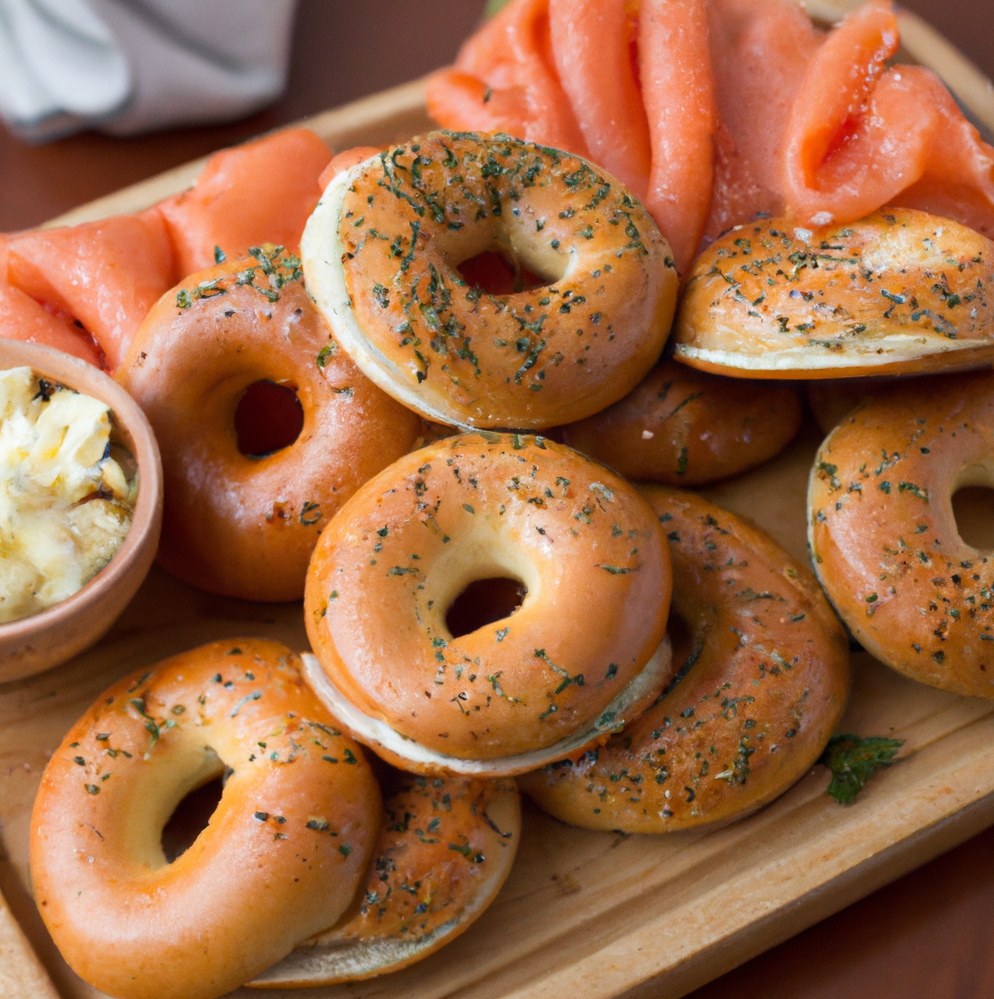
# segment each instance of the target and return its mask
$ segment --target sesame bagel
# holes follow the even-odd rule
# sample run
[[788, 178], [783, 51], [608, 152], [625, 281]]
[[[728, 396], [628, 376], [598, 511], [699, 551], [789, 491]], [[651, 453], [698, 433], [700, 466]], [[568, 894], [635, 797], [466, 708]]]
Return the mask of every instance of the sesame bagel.
[[762, 220], [736, 227], [714, 242], [697, 260], [689, 278], [674, 336], [676, 358], [697, 368], [747, 378], [828, 378], [937, 372], [978, 367], [994, 361], [994, 243], [959, 223], [912, 209], [887, 207], [857, 222], [805, 229], [786, 219]]
[[363, 979], [393, 971], [425, 958], [466, 930], [490, 905], [509, 873], [517, 850], [521, 826], [519, 796], [513, 780], [480, 781], [461, 778], [434, 779], [393, 772], [396, 789], [385, 798], [383, 821], [363, 892], [339, 925], [304, 942], [282, 961], [248, 984], [259, 987], [297, 987]]
[[817, 575], [839, 613], [866, 650], [898, 671], [929, 685], [967, 695], [994, 697], [994, 559], [991, 552], [974, 549], [959, 536], [951, 496], [962, 486], [994, 486], [994, 373], [984, 372], [923, 380], [895, 386], [850, 414], [826, 439], [816, 457], [809, 484], [809, 542]]
[[846, 637], [811, 573], [759, 530], [695, 495], [647, 486], [642, 490], [668, 533], [674, 573], [673, 615], [688, 634], [675, 642], [678, 670], [655, 705], [600, 747], [518, 779], [523, 789], [540, 806], [561, 820], [587, 828], [636, 832], [665, 832], [742, 817], [781, 794], [814, 764], [832, 734], [846, 701], [850, 677]]
[[794, 437], [801, 423], [801, 406], [794, 388], [781, 384], [758, 385], [704, 373], [671, 361], [656, 367], [629, 395], [602, 412], [561, 429], [563, 442], [614, 468], [629, 480], [693, 487], [735, 475], [771, 459]]
[[[241, 639], [210, 644], [166, 660], [111, 687], [73, 727], [46, 767], [33, 811], [30, 862], [36, 901], [49, 932], [72, 969], [95, 988], [121, 999], [211, 999], [241, 985], [289, 953], [297, 943], [335, 923], [348, 908], [363, 879], [380, 824], [381, 806], [378, 785], [358, 746], [339, 732], [333, 719], [301, 680], [298, 657], [277, 642]], [[209, 824], [186, 851], [168, 864], [161, 843], [163, 827], [186, 793], [229, 771], [223, 793]]]
[[[284, 601], [301, 597], [308, 559], [320, 532], [338, 507], [360, 484], [412, 447], [422, 421], [371, 384], [340, 349], [305, 293], [298, 258], [266, 246], [248, 258], [226, 262], [191, 277], [156, 303], [139, 329], [116, 377], [145, 410], [161, 447], [165, 485], [165, 501], [159, 561], [179, 578], [210, 591], [255, 600]], [[249, 387], [265, 380], [293, 391], [300, 406], [302, 426], [293, 442], [260, 456], [240, 452], [235, 414]]]
[[[655, 363], [670, 330], [678, 285], [669, 247], [646, 210], [612, 177], [576, 156], [500, 134], [434, 132], [370, 158], [333, 178], [305, 230], [301, 253], [309, 291], [341, 344], [368, 377], [389, 394], [433, 421], [464, 427], [539, 429], [573, 421], [598, 411], [629, 392]], [[546, 280], [543, 286], [506, 295], [488, 294], [461, 277], [459, 265], [485, 251], [494, 251]]]
[[[620, 478], [569, 449], [537, 437], [478, 432], [442, 440], [396, 462], [358, 491], [323, 533], [311, 561], [305, 596], [305, 623], [317, 660], [307, 657], [309, 680], [338, 719], [360, 740], [397, 765], [419, 771], [494, 776], [523, 771], [582, 748], [652, 701], [670, 674], [668, 647], [661, 648], [670, 596], [670, 568], [665, 536], [646, 502]], [[502, 581], [525, 592], [519, 607], [502, 609], [465, 628], [455, 627], [451, 615], [465, 591], [484, 580]]]

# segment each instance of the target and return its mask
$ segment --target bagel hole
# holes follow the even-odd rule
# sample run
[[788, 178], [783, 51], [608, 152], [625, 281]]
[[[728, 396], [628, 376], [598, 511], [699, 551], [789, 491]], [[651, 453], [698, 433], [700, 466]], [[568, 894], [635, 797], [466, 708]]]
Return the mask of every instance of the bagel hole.
[[672, 646], [672, 661], [676, 671], [689, 658], [693, 647], [693, 639], [691, 631], [687, 623], [683, 617], [671, 610], [667, 624], [666, 632]]
[[458, 638], [512, 615], [521, 605], [527, 593], [527, 588], [522, 581], [508, 577], [494, 577], [473, 581], [457, 596], [446, 613], [446, 625], [453, 638]]
[[457, 268], [458, 272], [467, 283], [487, 294], [505, 295], [534, 290], [549, 284], [552, 279], [538, 275], [523, 265], [519, 259], [512, 255], [510, 259], [496, 251], [485, 251], [460, 263]]
[[234, 419], [238, 450], [243, 455], [250, 458], [261, 458], [287, 447], [295, 442], [303, 428], [304, 412], [294, 388], [265, 379], [254, 382], [246, 388], [236, 407]]
[[973, 548], [983, 551], [994, 551], [994, 488], [979, 486], [967, 486], [957, 490], [952, 497], [952, 505], [958, 533], [965, 544]]
[[688, 622], [671, 608], [666, 630], [672, 649], [672, 674], [662, 694], [667, 694], [680, 682], [696, 661], [700, 654], [701, 648], [699, 640], [695, 640], [695, 636]]
[[162, 850], [168, 863], [172, 863], [188, 849], [207, 826], [221, 799], [225, 777], [219, 776], [192, 791], [181, 800], [163, 829], [161, 837]]

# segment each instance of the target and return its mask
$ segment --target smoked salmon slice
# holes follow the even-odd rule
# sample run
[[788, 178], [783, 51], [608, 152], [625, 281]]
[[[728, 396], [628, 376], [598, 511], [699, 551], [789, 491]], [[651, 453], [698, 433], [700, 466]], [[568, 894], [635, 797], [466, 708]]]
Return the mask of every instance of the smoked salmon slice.
[[749, 221], [762, 212], [776, 216], [784, 213], [784, 187], [781, 168], [783, 139], [788, 116], [807, 69], [824, 36], [798, 4], [774, 0], [711, 0], [707, 7], [710, 53], [720, 127], [716, 138], [714, 187], [705, 236], [708, 243], [734, 224]]
[[814, 56], [792, 107], [784, 148], [784, 177], [788, 212], [803, 222], [816, 225], [856, 220], [891, 202], [940, 212], [988, 234], [994, 225], [994, 151], [965, 120], [941, 83], [927, 70], [902, 66], [886, 69], [886, 62], [898, 49], [898, 27], [889, 0], [872, 0], [845, 19]]
[[535, 130], [530, 123], [531, 114], [524, 89], [519, 87], [495, 90], [478, 77], [457, 69], [444, 69], [434, 74], [426, 85], [426, 104], [430, 116], [446, 128], [457, 131], [504, 132], [518, 137], [534, 139]]
[[21, 233], [7, 237], [7, 281], [31, 299], [43, 310], [78, 322], [94, 338], [104, 354], [107, 367], [113, 372], [125, 354], [135, 331], [149, 309], [174, 282], [171, 246], [162, 218], [153, 209], [140, 214], [118, 216], [74, 226]]
[[615, 176], [640, 198], [646, 195], [650, 165], [649, 128], [632, 57], [636, 32], [635, 6], [627, 0], [549, 0], [549, 22], [556, 68], [564, 91], [571, 105], [591, 158]]
[[851, 14], [832, 32], [811, 62], [792, 107], [785, 144], [784, 161], [787, 209], [801, 221], [819, 225], [862, 217], [893, 198], [905, 185], [918, 179], [924, 168], [925, 137], [932, 124], [932, 109], [927, 105], [915, 107], [907, 87], [889, 77], [883, 81], [887, 61], [897, 49], [899, 36], [896, 18], [887, 0], [872, 0]]
[[429, 81], [426, 93], [429, 113], [445, 127], [483, 131], [502, 130], [518, 137], [546, 144], [581, 155], [587, 152], [586, 143], [557, 73], [550, 35], [549, 0], [513, 0], [463, 45], [454, 68], [434, 75]]
[[0, 337], [42, 344], [75, 356], [101, 368], [101, 354], [94, 341], [69, 319], [54, 315], [18, 289], [4, 282], [0, 282]]
[[652, 164], [645, 204], [673, 249], [676, 268], [682, 275], [689, 267], [702, 237], [709, 211], [714, 173], [714, 139], [717, 123], [709, 50], [706, 5], [699, 0], [643, 0], [639, 14], [638, 54], [642, 92], [650, 132]]
[[330, 159], [330, 151], [315, 133], [303, 127], [281, 131], [238, 147], [213, 154], [192, 189], [158, 204], [157, 208], [165, 220], [175, 252], [177, 280], [215, 264], [215, 246], [231, 259], [243, 255], [252, 247], [267, 242], [282, 245], [296, 253], [306, 220], [321, 197], [319, 178]]
[[941, 81], [929, 70], [919, 67], [902, 67], [900, 71], [902, 77], [916, 82], [920, 93], [929, 93], [938, 112], [932, 138], [932, 153], [928, 156], [922, 178], [904, 190], [892, 201], [898, 205], [918, 209], [957, 220], [994, 240], [994, 149], [982, 140], [977, 130], [964, 117]]
[[[801, 5], [793, 0], [513, 0], [464, 44], [455, 67], [436, 75], [428, 90], [430, 113], [444, 126], [467, 130], [504, 129], [527, 138], [584, 154], [574, 128], [591, 157], [640, 193], [673, 249], [677, 268], [684, 272], [700, 247], [728, 228], [763, 214], [794, 216], [801, 224], [856, 220], [891, 202], [951, 217], [987, 235], [994, 235], [994, 149], [982, 141], [936, 76], [919, 67], [887, 66], [898, 47], [898, 26], [890, 0], [869, 0], [827, 35], [815, 28]], [[624, 51], [634, 32], [637, 51], [636, 67]], [[648, 185], [642, 187], [648, 155]]]

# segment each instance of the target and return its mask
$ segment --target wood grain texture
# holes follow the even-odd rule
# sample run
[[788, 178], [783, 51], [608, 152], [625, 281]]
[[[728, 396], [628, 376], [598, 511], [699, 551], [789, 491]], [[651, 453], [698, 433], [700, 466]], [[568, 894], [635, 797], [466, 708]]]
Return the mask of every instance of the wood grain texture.
[[59, 999], [54, 986], [2, 896], [0, 896], [0, 999]]
[[[912, 684], [860, 653], [853, 697], [841, 727], [864, 734], [892, 735], [906, 740], [897, 764], [878, 775], [854, 806], [842, 808], [824, 794], [829, 776], [817, 767], [784, 797], [746, 821], [720, 829], [651, 837], [593, 833], [567, 827], [527, 807], [522, 848], [510, 879], [493, 907], [464, 936], [420, 966], [366, 983], [312, 990], [315, 999], [367, 996], [436, 999], [552, 998], [566, 990], [583, 997], [678, 997], [994, 823], [994, 702], [966, 699]], [[301, 650], [306, 644], [299, 605], [254, 605], [197, 592], [155, 569], [126, 613], [97, 648], [48, 673], [0, 688], [0, 830], [6, 859], [0, 865], [0, 887], [65, 999], [99, 996], [74, 976], [56, 952], [30, 901], [27, 849], [31, 805], [45, 762], [73, 722], [107, 685], [133, 670], [210, 639], [248, 634], [277, 638]], [[805, 559], [804, 494], [818, 433], [809, 428], [784, 454], [759, 470], [707, 491], [712, 500], [759, 523], [796, 556]], [[403, 138], [427, 126], [417, 82], [316, 118], [313, 125], [336, 147]], [[195, 163], [77, 210], [74, 220], [141, 208], [187, 185], [200, 167]], [[284, 999], [301, 993], [277, 990], [268, 994]], [[243, 988], [232, 994], [244, 998], [260, 994]]]

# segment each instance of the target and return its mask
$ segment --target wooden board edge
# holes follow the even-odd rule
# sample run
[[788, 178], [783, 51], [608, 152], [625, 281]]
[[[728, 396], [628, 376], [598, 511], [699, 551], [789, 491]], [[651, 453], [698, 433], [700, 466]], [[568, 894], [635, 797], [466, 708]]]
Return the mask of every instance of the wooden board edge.
[[329, 110], [302, 120], [298, 124], [312, 129], [325, 141], [344, 149], [352, 145], [371, 144], [369, 133], [377, 128], [389, 127], [391, 123], [417, 113], [424, 113], [427, 76], [377, 93], [337, 108]]
[[44, 229], [73, 225], [98, 220], [127, 212], [140, 211], [190, 187], [198, 177], [208, 157], [204, 156], [89, 202], [42, 224], [39, 228]]
[[804, 931], [824, 919], [842, 910], [966, 841], [994, 824], [994, 792], [891, 846], [769, 915], [754, 922], [723, 942], [721, 946], [699, 954], [679, 968], [662, 976], [650, 978], [618, 995], [617, 999], [678, 999]]
[[[739, 873], [685, 902], [680, 900], [655, 914], [649, 913], [619, 935], [573, 959], [565, 958], [536, 977], [521, 976], [502, 991], [465, 989], [465, 998], [554, 999], [567, 989], [591, 999], [623, 996], [627, 999], [676, 999], [783, 941], [994, 824], [994, 719], [987, 715], [904, 759], [906, 766], [890, 769], [863, 793], [868, 796], [847, 812], [841, 841], [833, 841], [818, 817], [809, 815], [807, 836], [785, 849], [773, 862]], [[682, 947], [686, 935], [695, 933], [696, 948]], [[766, 885], [755, 891], [757, 879], [765, 879]]]

